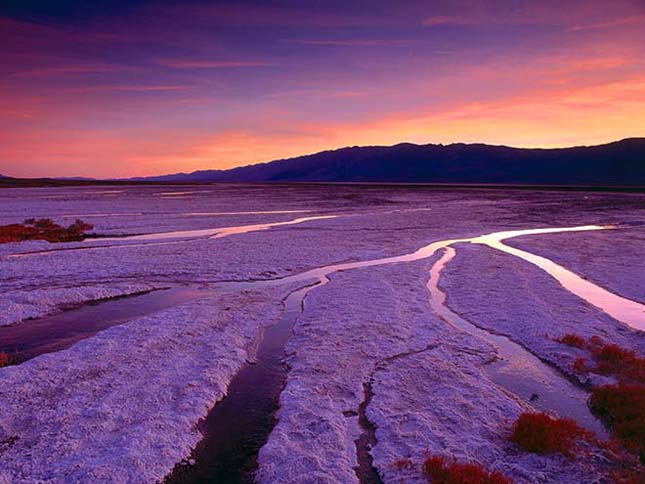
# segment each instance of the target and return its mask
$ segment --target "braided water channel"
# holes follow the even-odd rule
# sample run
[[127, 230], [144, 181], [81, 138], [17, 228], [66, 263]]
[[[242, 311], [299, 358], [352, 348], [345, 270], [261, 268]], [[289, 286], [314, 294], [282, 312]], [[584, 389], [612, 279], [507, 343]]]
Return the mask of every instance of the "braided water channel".
[[[509, 252], [495, 245], [507, 238], [530, 234], [606, 229], [601, 226], [574, 227], [501, 232], [473, 238], [436, 241], [409, 254], [378, 259], [329, 265], [278, 279], [243, 282], [221, 282], [209, 286], [215, 291], [237, 291], [297, 283], [301, 287], [286, 297], [284, 314], [276, 323], [264, 329], [254, 362], [243, 366], [230, 383], [225, 398], [216, 404], [199, 427], [204, 437], [189, 460], [177, 466], [166, 482], [205, 482], [232, 483], [253, 481], [259, 449], [265, 444], [276, 422], [275, 412], [279, 407], [279, 397], [288, 376], [288, 367], [284, 359], [285, 348], [295, 323], [303, 310], [307, 293], [329, 281], [328, 276], [336, 272], [390, 264], [410, 262], [428, 258], [442, 251], [442, 255], [432, 267], [427, 285], [430, 307], [442, 319], [456, 328], [486, 340], [497, 349], [499, 360], [485, 365], [485, 371], [494, 383], [525, 401], [534, 400], [531, 396], [538, 395], [538, 399], [530, 402], [535, 407], [561, 416], [573, 418], [586, 428], [604, 434], [601, 424], [591, 414], [586, 404], [587, 394], [552, 367], [509, 338], [479, 328], [452, 311], [446, 304], [446, 296], [438, 286], [442, 269], [455, 255], [453, 244], [465, 242], [484, 244]], [[576, 275], [547, 260], [550, 264], [537, 265], [559, 281], [563, 287], [601, 309], [605, 300], [610, 299], [612, 316], [619, 320], [631, 318], [645, 312], [643, 306], [610, 293], [596, 286], [595, 294], [603, 297], [590, 300], [584, 298], [587, 293], [576, 286]], [[116, 300], [93, 307], [92, 319], [103, 321], [101, 328], [126, 322], [123, 318], [107, 318], [100, 308], [118, 309], [120, 304], [135, 317], [142, 315], [131, 306], [136, 300], [146, 305], [145, 295]], [[48, 326], [60, 326], [59, 314], [41, 320], [21, 323], [27, 325], [39, 323], [39, 334], [48, 334]], [[26, 331], [21, 338], [14, 339], [13, 345], [28, 345], [36, 333]], [[357, 469], [358, 476], [375, 475], [368, 468]], [[78, 321], [68, 316], [64, 323], [72, 329]], [[62, 348], [42, 344], [43, 352], [55, 351]], [[371, 466], [371, 459], [359, 459], [359, 467]], [[201, 296], [189, 292], [184, 294], [189, 299]], [[358, 455], [365, 455], [369, 449], [358, 449]], [[363, 433], [370, 432], [369, 426], [363, 425]], [[361, 478], [362, 484], [368, 484], [369, 478]], [[563, 269], [567, 282], [561, 280]], [[508, 252], [523, 258], [523, 254]], [[625, 307], [626, 317], [620, 312]], [[181, 296], [176, 304], [183, 303]], [[558, 271], [551, 272], [553, 265]], [[585, 281], [587, 289], [591, 283]]]
[[[213, 482], [224, 483], [253, 482], [258, 451], [266, 442], [276, 422], [275, 413], [279, 407], [279, 396], [288, 376], [288, 367], [284, 360], [284, 349], [292, 333], [293, 325], [303, 310], [306, 293], [330, 281], [327, 276], [335, 272], [398, 263], [410, 262], [430, 257], [444, 249], [443, 254], [433, 266], [427, 286], [430, 296], [430, 306], [442, 319], [456, 328], [488, 341], [498, 350], [499, 359], [486, 365], [485, 371], [494, 383], [538, 408], [563, 417], [573, 418], [583, 426], [601, 435], [607, 435], [602, 424], [592, 416], [586, 403], [587, 393], [529, 351], [509, 338], [489, 332], [472, 324], [455, 313], [446, 304], [446, 296], [438, 287], [441, 271], [456, 253], [451, 245], [460, 242], [486, 243], [488, 235], [479, 238], [446, 240], [432, 243], [410, 254], [379, 259], [330, 265], [279, 279], [240, 283], [223, 283], [222, 287], [246, 289], [306, 281], [318, 281], [291, 294], [286, 300], [284, 316], [273, 326], [265, 330], [257, 355], [257, 362], [244, 367], [230, 383], [227, 396], [216, 405], [200, 426], [205, 437], [195, 450], [190, 461], [177, 466], [166, 482], [175, 483], [200, 483]], [[373, 441], [373, 426], [362, 424], [363, 434], [357, 441], [358, 468], [357, 473], [362, 484], [371, 484], [381, 482], [377, 472], [373, 467], [366, 442]], [[574, 230], [599, 230], [605, 228], [598, 226], [550, 229], [554, 232]], [[517, 231], [513, 236], [530, 234], [531, 230]], [[539, 229], [539, 233], [546, 233], [549, 229]]]

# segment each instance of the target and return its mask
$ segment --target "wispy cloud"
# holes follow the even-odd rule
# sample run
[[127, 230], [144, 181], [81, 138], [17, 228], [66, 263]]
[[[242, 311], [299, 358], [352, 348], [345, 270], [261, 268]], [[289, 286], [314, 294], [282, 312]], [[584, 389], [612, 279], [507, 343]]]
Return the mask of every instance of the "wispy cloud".
[[312, 89], [293, 89], [291, 90], [281, 91], [273, 93], [268, 96], [269, 98], [304, 97], [326, 99], [344, 99], [368, 96], [372, 94], [370, 91], [364, 90], [334, 90]]
[[229, 2], [220, 4], [206, 5], [156, 5], [149, 8], [162, 16], [171, 16], [175, 19], [188, 19], [191, 23], [202, 22], [212, 25], [217, 25], [251, 27], [310, 27], [315, 28], [338, 27], [349, 27], [379, 25], [384, 23], [383, 18], [373, 14], [366, 14], [358, 15], [339, 10], [334, 12], [314, 7], [312, 13], [312, 8], [302, 1], [297, 7], [292, 7], [260, 5]]
[[326, 46], [338, 46], [361, 47], [403, 47], [412, 45], [416, 43], [416, 40], [406, 39], [350, 39], [346, 40], [332, 39], [313, 40], [307, 39], [288, 39], [287, 42], [300, 44], [303, 45]]
[[612, 20], [611, 21], [583, 24], [577, 24], [568, 29], [571, 31], [581, 31], [603, 29], [617, 27], [641, 25], [645, 28], [645, 15], [635, 15]]
[[469, 25], [475, 23], [471, 20], [467, 19], [463, 17], [451, 16], [429, 16], [422, 19], [422, 25], [428, 27], [432, 27], [444, 25]]
[[97, 92], [102, 91], [147, 92], [172, 91], [183, 91], [191, 89], [195, 86], [192, 85], [102, 85], [98, 86], [86, 86], [68, 89], [69, 92]]
[[645, 14], [642, 7], [634, 11], [634, 6], [631, 0], [614, 0], [610, 10], [605, 0], [586, 0], [578, 5], [574, 2], [558, 2], [562, 5], [551, 2], [516, 2], [507, 8], [499, 8], [498, 2], [478, 2], [474, 0], [455, 0], [453, 6], [454, 10], [448, 14], [444, 12], [426, 16], [421, 19], [421, 24], [426, 27], [449, 26], [501, 26], [505, 25], [522, 26], [543, 26], [558, 27], [571, 31], [594, 30], [599, 29], [645, 25]]
[[11, 77], [30, 78], [43, 78], [61, 76], [96, 73], [105, 73], [120, 72], [126, 70], [131, 70], [128, 67], [104, 64], [99, 64], [95, 65], [76, 65], [56, 66], [32, 69], [13, 73]]
[[275, 66], [275, 63], [262, 61], [235, 61], [213, 60], [193, 60], [171, 59], [158, 59], [156, 63], [163, 66], [178, 69], [213, 69], [236, 68], [261, 67], [266, 67]]

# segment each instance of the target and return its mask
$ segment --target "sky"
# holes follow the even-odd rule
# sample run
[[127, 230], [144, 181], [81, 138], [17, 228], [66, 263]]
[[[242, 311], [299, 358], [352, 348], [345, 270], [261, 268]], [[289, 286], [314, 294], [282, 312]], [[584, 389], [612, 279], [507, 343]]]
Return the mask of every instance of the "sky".
[[260, 1], [229, 2], [142, 0], [1, 0], [0, 15], [0, 174], [23, 177], [57, 176], [124, 177], [227, 168], [347, 146], [395, 144], [401, 142], [428, 143], [477, 142], [526, 147], [554, 147], [597, 144], [645, 134], [645, 0], [592, 0]]

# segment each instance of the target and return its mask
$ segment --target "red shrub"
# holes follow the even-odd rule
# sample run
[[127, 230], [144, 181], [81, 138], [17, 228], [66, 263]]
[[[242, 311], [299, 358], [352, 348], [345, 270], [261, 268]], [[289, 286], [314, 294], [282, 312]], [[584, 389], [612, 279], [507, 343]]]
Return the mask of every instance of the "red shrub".
[[44, 219], [32, 220], [34, 219], [29, 219], [25, 220], [24, 224], [30, 224], [40, 229], [49, 230], [59, 227], [52, 219], [48, 219], [42, 218]]
[[587, 374], [589, 371], [589, 367], [587, 366], [587, 362], [585, 358], [577, 358], [574, 362], [572, 366], [573, 371], [580, 374]]
[[18, 241], [27, 240], [34, 237], [37, 233], [37, 229], [31, 227], [27, 227], [17, 224], [12, 224], [4, 226], [0, 226], [0, 243], [14, 242]]
[[641, 358], [633, 351], [626, 350], [615, 344], [607, 344], [594, 347], [591, 350], [597, 365], [594, 371], [604, 375], [614, 375], [622, 380], [628, 380], [636, 382], [645, 382], [645, 358]]
[[587, 347], [587, 344], [584, 338], [578, 335], [572, 333], [568, 333], [559, 338], [555, 339], [556, 342], [559, 342], [568, 346], [583, 349]]
[[645, 359], [638, 356], [635, 352], [622, 348], [616, 344], [605, 344], [601, 338], [597, 336], [591, 337], [588, 344], [583, 337], [570, 333], [568, 333], [563, 336], [555, 340], [572, 347], [581, 348], [587, 348], [590, 352], [596, 364], [595, 368], [590, 368], [582, 358], [577, 359], [573, 365], [573, 370], [579, 373], [587, 373], [590, 371], [604, 375], [610, 375], [614, 376], [623, 382], [628, 382], [645, 383]]
[[14, 355], [1, 351], [0, 352], [0, 368], [14, 364], [18, 363], [18, 355], [16, 354], [12, 354]]
[[512, 480], [498, 472], [493, 472], [489, 471], [477, 463], [458, 463], [454, 461], [448, 464], [443, 457], [435, 456], [428, 456], [423, 465], [423, 472], [429, 479], [432, 484], [512, 484]]
[[415, 468], [414, 463], [411, 459], [407, 458], [401, 458], [394, 462], [394, 466], [399, 470], [407, 469], [411, 469]]
[[578, 438], [586, 437], [589, 433], [580, 427], [574, 420], [565, 418], [557, 419], [543, 413], [529, 413], [525, 412], [519, 417], [514, 426], [510, 440], [518, 445], [525, 451], [541, 454], [560, 453], [570, 456]]
[[595, 335], [591, 337], [589, 341], [590, 342], [590, 346], [600, 346], [604, 344], [603, 340], [599, 336]]
[[641, 461], [645, 463], [645, 385], [634, 385], [621, 384], [603, 386], [594, 390], [590, 400], [590, 405], [592, 412], [601, 418], [612, 431], [612, 435], [620, 440], [626, 448], [636, 451], [640, 454]]
[[611, 482], [614, 484], [643, 484], [645, 481], [645, 470], [641, 465], [641, 469], [637, 469], [633, 468], [629, 470], [621, 472], [615, 472], [611, 474]]
[[51, 219], [26, 219], [23, 224], [15, 224], [0, 226], [0, 243], [17, 242], [28, 240], [45, 240], [49, 242], [63, 242], [78, 241], [84, 239], [84, 232], [93, 228], [92, 224], [87, 224], [81, 220], [77, 220], [67, 228], [54, 223]]

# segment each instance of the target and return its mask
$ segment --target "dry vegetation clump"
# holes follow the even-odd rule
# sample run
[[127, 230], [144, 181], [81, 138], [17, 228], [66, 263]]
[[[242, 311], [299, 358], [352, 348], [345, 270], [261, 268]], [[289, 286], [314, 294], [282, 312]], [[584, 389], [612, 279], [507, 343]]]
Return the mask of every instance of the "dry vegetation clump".
[[428, 456], [424, 462], [423, 467], [423, 472], [432, 484], [512, 484], [513, 481], [499, 472], [489, 471], [477, 463], [459, 463], [455, 461], [447, 462], [445, 458], [438, 456]]
[[573, 370], [579, 373], [593, 372], [597, 374], [616, 377], [620, 382], [645, 383], [645, 358], [641, 358], [633, 351], [625, 349], [616, 344], [605, 343], [598, 336], [594, 336], [588, 341], [577, 335], [569, 333], [554, 340], [568, 346], [588, 350], [596, 366], [591, 368], [584, 358], [579, 358], [574, 361]]
[[516, 444], [524, 451], [541, 454], [560, 453], [570, 457], [573, 455], [573, 450], [579, 439], [587, 437], [590, 433], [579, 426], [574, 420], [566, 418], [554, 418], [544, 413], [534, 413], [524, 412], [518, 419], [514, 425], [510, 440]]
[[584, 374], [584, 375], [588, 374], [590, 370], [588, 366], [587, 361], [585, 358], [580, 357], [575, 360], [572, 365], [572, 368], [574, 372], [580, 374]]
[[2, 351], [0, 351], [0, 368], [11, 365], [19, 363], [19, 359], [17, 354], [10, 354], [6, 352]]
[[585, 339], [578, 335], [572, 333], [568, 333], [554, 340], [557, 342], [559, 342], [568, 346], [583, 349], [587, 347], [587, 343]]
[[580, 339], [584, 342], [584, 346], [589, 352], [594, 362], [594, 366], [590, 366], [584, 358], [578, 358], [573, 365], [574, 372], [583, 373], [591, 372], [602, 375], [615, 377], [618, 381], [618, 385], [606, 385], [593, 389], [589, 404], [592, 412], [600, 418], [611, 431], [613, 436], [627, 449], [638, 454], [642, 463], [645, 463], [645, 358], [640, 357], [636, 352], [625, 349], [616, 344], [606, 344], [599, 336], [593, 336], [587, 343], [580, 336], [568, 334], [555, 341], [578, 347]]
[[645, 464], [645, 385], [639, 384], [627, 384], [621, 383], [617, 385], [607, 385], [594, 389], [590, 401], [591, 410], [610, 428], [614, 437], [618, 439], [626, 448], [639, 454], [641, 462]]
[[86, 231], [91, 230], [94, 226], [79, 219], [69, 226], [65, 227], [57, 224], [50, 219], [37, 219], [27, 219], [21, 224], [13, 224], [0, 226], [0, 243], [18, 242], [30, 240], [45, 240], [49, 242], [70, 242], [83, 240]]
[[638, 469], [630, 468], [632, 469], [626, 469], [612, 473], [610, 477], [612, 484], [643, 484], [645, 481], [645, 472], [642, 468]]
[[406, 470], [414, 469], [415, 465], [413, 461], [409, 458], [401, 458], [394, 462], [394, 467], [399, 470], [401, 470], [408, 469]]
[[597, 366], [592, 370], [598, 374], [615, 376], [621, 381], [645, 382], [645, 358], [640, 358], [634, 351], [626, 350], [615, 344], [603, 344], [595, 346], [591, 346], [590, 350]]

